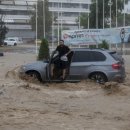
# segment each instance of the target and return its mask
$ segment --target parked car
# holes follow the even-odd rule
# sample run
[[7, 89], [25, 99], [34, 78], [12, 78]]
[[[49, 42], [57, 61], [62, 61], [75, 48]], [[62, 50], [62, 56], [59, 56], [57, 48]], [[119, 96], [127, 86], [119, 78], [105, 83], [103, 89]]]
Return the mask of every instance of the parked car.
[[[114, 51], [99, 49], [87, 49], [80, 48], [76, 49], [72, 49], [72, 52], [68, 55], [69, 65], [67, 72], [67, 75], [66, 80], [72, 81], [74, 80], [89, 79], [87, 78], [97, 81], [95, 82], [103, 83], [109, 81], [115, 81], [122, 82], [125, 78], [125, 74], [124, 59]], [[58, 67], [58, 66], [60, 62], [59, 58], [56, 52], [54, 51], [48, 61], [37, 61], [34, 63], [32, 63], [21, 66], [20, 71], [19, 71], [21, 76], [22, 75], [26, 74], [36, 78], [40, 81], [52, 81], [59, 80], [59, 78], [61, 75], [61, 71]], [[54, 75], [52, 78], [51, 74], [53, 63], [55, 63], [53, 71]]]
[[4, 45], [11, 45], [16, 46], [18, 44], [22, 44], [23, 42], [22, 38], [16, 37], [9, 37], [4, 40]]

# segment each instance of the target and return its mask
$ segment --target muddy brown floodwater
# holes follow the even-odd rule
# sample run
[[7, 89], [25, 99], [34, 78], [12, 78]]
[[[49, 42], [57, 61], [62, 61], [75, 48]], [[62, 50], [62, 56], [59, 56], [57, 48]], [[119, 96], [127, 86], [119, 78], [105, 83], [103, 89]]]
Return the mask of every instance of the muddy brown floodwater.
[[58, 83], [44, 84], [36, 82], [29, 80], [21, 80], [18, 76], [18, 71], [19, 67], [23, 64], [30, 63], [36, 60], [36, 56], [33, 54], [10, 53], [6, 52], [4, 57], [0, 57], [0, 130], [130, 130], [130, 70], [129, 66], [130, 56], [123, 56], [126, 60], [126, 73], [127, 75], [125, 83], [117, 83], [111, 82], [104, 85], [100, 85], [91, 81], [87, 80], [82, 81], [78, 83]]

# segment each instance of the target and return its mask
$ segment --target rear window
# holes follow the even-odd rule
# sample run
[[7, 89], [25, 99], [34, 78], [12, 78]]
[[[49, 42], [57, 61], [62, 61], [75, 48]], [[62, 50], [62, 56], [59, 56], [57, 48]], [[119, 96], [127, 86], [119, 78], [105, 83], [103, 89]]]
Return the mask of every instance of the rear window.
[[76, 51], [74, 54], [72, 61], [75, 62], [92, 62], [105, 61], [106, 59], [105, 55], [100, 52], [94, 51]]
[[115, 52], [109, 52], [110, 55], [117, 61], [122, 61], [122, 57]]

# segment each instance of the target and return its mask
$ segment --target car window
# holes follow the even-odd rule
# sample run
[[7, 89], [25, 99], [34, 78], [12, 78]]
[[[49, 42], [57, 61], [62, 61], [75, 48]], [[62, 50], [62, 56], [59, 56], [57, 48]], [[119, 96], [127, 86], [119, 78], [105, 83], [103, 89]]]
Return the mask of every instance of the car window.
[[100, 52], [92, 51], [76, 51], [74, 54], [73, 59], [72, 57], [72, 62], [94, 62], [101, 61], [105, 61], [106, 59], [105, 55]]
[[110, 55], [117, 61], [122, 61], [122, 57], [115, 52], [109, 52]]
[[9, 39], [9, 41], [16, 41], [13, 39]]
[[105, 61], [106, 59], [106, 57], [103, 53], [94, 51], [92, 53], [93, 57], [92, 55], [93, 61]]
[[72, 57], [72, 62], [86, 62], [91, 61], [92, 57], [91, 59], [91, 52], [89, 51], [76, 51], [74, 54], [73, 59]]

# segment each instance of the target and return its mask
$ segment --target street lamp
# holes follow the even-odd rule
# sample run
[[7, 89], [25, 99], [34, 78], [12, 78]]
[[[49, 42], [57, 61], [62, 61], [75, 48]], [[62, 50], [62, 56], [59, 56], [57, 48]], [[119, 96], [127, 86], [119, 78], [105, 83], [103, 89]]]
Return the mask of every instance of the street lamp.
[[[54, 12], [52, 12], [52, 49], [54, 48], [54, 40], [53, 39], [54, 39], [53, 35], [54, 37]], [[54, 3], [52, 3], [52, 8], [54, 5]]]
[[[108, 4], [110, 7], [110, 29], [111, 27], [111, 8], [112, 4], [113, 4], [111, 0], [109, 0]], [[109, 47], [111, 50], [111, 43], [110, 41]]]
[[125, 0], [124, 1], [124, 17], [123, 26], [125, 26]]
[[[88, 12], [88, 30], [90, 25], [89, 20], [89, 14], [90, 12]], [[88, 7], [89, 11], [90, 11], [90, 5], [88, 3]]]
[[79, 28], [80, 30], [81, 23], [80, 19], [81, 13], [80, 14], [81, 7], [81, 3], [79, 3]]
[[116, 28], [117, 26], [117, 0], [116, 1]]
[[98, 28], [98, 0], [96, 0], [96, 28]]
[[45, 1], [43, 0], [43, 27], [44, 39], [46, 35], [45, 34]]
[[62, 30], [62, 0], [61, 2], [61, 32]]
[[103, 1], [103, 30], [104, 28], [104, 0]]
[[38, 49], [37, 44], [37, 38], [38, 40], [37, 31], [38, 33], [37, 29], [38, 30], [37, 26], [38, 20], [37, 22], [38, 15], [38, 11], [37, 10], [38, 6], [38, 2], [36, 2], [36, 56], [38, 53], [37, 47]]
[[59, 46], [59, 36], [60, 32], [59, 31], [60, 31], [59, 26], [59, 8], [60, 10], [59, 5], [59, 1], [58, 4], [58, 16], [57, 20], [58, 24], [57, 22], [58, 26], [58, 44]]

